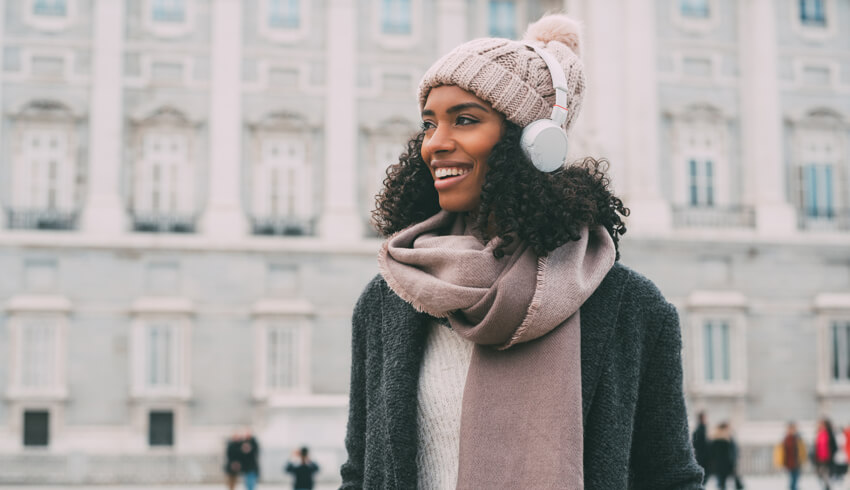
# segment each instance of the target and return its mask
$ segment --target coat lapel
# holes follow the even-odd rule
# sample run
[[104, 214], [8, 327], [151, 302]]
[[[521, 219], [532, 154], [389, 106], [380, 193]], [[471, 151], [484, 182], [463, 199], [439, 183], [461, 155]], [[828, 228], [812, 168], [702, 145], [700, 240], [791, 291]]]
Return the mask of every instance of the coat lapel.
[[417, 470], [415, 465], [418, 442], [417, 422], [416, 418], [417, 408], [418, 379], [424, 350], [427, 330], [426, 323], [428, 316], [417, 311], [387, 287], [383, 300], [382, 328], [384, 397], [383, 402], [385, 404], [388, 440], [387, 456], [393, 461], [395, 488], [412, 488], [416, 486]]
[[621, 296], [625, 288], [629, 273], [627, 269], [616, 262], [603, 281], [594, 293], [582, 306], [580, 311], [581, 333], [581, 365], [582, 387], [583, 421], [587, 419], [600, 376], [608, 362], [610, 351], [608, 345], [613, 337], [618, 317]]

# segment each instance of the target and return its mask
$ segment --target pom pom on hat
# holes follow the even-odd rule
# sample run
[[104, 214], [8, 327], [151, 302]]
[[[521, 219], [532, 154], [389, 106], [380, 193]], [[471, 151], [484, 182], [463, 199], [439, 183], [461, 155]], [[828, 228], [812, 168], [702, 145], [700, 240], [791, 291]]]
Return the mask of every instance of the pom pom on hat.
[[535, 120], [547, 118], [551, 115], [556, 96], [549, 70], [544, 60], [525, 44], [539, 44], [559, 62], [566, 78], [567, 116], [563, 128], [568, 131], [580, 110], [585, 92], [585, 81], [583, 63], [579, 57], [581, 30], [580, 23], [565, 15], [554, 14], [543, 17], [529, 26], [522, 42], [499, 38], [482, 38], [469, 41], [455, 48], [437, 61], [427, 70], [420, 83], [418, 93], [420, 111], [424, 107], [431, 89], [443, 85], [457, 86], [488, 102], [509, 121], [523, 128]]
[[537, 41], [541, 42], [545, 45], [552, 41], [557, 41], [566, 45], [578, 56], [580, 56], [581, 38], [581, 34], [582, 28], [579, 22], [567, 16], [554, 14], [548, 15], [529, 25], [524, 37], [523, 41]]

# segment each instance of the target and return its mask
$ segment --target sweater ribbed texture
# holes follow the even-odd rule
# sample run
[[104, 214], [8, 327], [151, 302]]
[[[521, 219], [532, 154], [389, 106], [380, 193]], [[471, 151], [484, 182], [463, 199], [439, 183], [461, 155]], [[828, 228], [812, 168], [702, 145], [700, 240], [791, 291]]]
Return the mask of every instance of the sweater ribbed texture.
[[419, 380], [417, 419], [419, 450], [417, 454], [418, 486], [419, 490], [443, 490], [454, 489], [457, 481], [462, 399], [466, 377], [473, 351], [473, 343], [462, 338], [437, 321], [430, 321], [429, 330]]

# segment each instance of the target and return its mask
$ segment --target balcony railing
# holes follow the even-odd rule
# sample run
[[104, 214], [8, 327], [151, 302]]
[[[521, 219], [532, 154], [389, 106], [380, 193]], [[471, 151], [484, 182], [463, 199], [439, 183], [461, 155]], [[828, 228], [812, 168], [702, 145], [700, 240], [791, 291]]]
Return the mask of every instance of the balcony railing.
[[674, 206], [672, 210], [673, 214], [673, 223], [675, 227], [731, 228], [751, 228], [755, 226], [755, 212], [752, 207], [738, 206], [715, 207], [683, 206]]
[[822, 215], [814, 216], [804, 209], [798, 209], [798, 226], [800, 230], [823, 231], [850, 231], [850, 209], [833, 210], [825, 211]]
[[151, 232], [194, 233], [197, 219], [195, 215], [188, 215], [157, 213], [150, 213], [132, 212], [132, 222], [134, 231], [145, 232]]
[[315, 219], [310, 218], [288, 217], [278, 217], [274, 216], [268, 217], [263, 217], [251, 216], [252, 230], [253, 234], [258, 235], [306, 236], [315, 234]]
[[50, 209], [35, 209], [13, 208], [8, 210], [8, 228], [13, 229], [59, 230], [72, 230], [76, 228], [78, 215], [77, 211], [69, 211]]

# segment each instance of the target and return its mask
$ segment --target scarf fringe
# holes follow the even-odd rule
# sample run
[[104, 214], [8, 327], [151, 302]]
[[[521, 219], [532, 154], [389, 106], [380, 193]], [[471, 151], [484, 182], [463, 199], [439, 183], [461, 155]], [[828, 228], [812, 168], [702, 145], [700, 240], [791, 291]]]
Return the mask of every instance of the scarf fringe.
[[392, 291], [396, 293], [401, 299], [408, 303], [417, 311], [421, 313], [425, 313], [436, 318], [448, 318], [448, 313], [444, 313], [436, 311], [432, 311], [423, 304], [418, 301], [406, 291], [385, 266], [387, 258], [389, 240], [384, 242], [378, 253], [378, 268], [381, 275], [385, 280]]
[[548, 256], [538, 258], [537, 265], [536, 289], [524, 319], [518, 328], [514, 332], [510, 339], [502, 345], [496, 348], [499, 350], [505, 350], [520, 342], [520, 338], [531, 325], [537, 312], [542, 304], [541, 296], [543, 291], [545, 270], [548, 260]]

